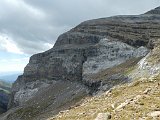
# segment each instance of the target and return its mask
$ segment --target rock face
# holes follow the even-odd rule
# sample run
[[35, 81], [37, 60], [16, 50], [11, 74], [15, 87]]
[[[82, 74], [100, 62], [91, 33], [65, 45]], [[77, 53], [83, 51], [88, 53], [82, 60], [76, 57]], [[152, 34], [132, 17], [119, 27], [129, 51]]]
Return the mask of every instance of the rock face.
[[[83, 79], [84, 81], [89, 80], [87, 77], [93, 74], [95, 74], [99, 72], [108, 68], [112, 68], [112, 67], [120, 64], [123, 63], [128, 60], [132, 58], [138, 58], [144, 56], [149, 52], [147, 48], [145, 47], [143, 47], [135, 48], [125, 43], [117, 41], [113, 41], [106, 39], [101, 39], [98, 44], [94, 45], [96, 46], [96, 52], [94, 56], [87, 56], [87, 60], [84, 62], [83, 67], [83, 75], [82, 73]], [[91, 81], [92, 83], [92, 80]]]
[[152, 76], [154, 80], [154, 76], [159, 74], [160, 72], [160, 62], [159, 64], [160, 58], [160, 51], [159, 53], [160, 49], [160, 39], [158, 39], [153, 43], [155, 44], [154, 49], [151, 50], [153, 51], [151, 51], [142, 59], [138, 62], [138, 69], [136, 69], [132, 72], [131, 72], [129, 76], [130, 76], [130, 78], [134, 79], [143, 77], [144, 75], [148, 77], [151, 77]]
[[[12, 98], [9, 105], [10, 108], [20, 106], [23, 108], [16, 110], [11, 116], [9, 112], [4, 116], [2, 118], [10, 120], [17, 118], [17, 120], [21, 120], [38, 119], [36, 116], [40, 114], [41, 112], [46, 113], [52, 112], [53, 115], [60, 110], [64, 108], [65, 104], [67, 106], [74, 101], [77, 101], [85, 96], [89, 93], [92, 93], [98, 90], [98, 88], [104, 87], [109, 85], [116, 80], [121, 80], [122, 82], [126, 82], [129, 80], [122, 74], [115, 73], [117, 74], [108, 75], [110, 78], [110, 82], [107, 82], [108, 79], [105, 80], [105, 84], [101, 79], [92, 79], [94, 75], [95, 75], [102, 71], [106, 70], [110, 71], [115, 67], [124, 64], [128, 61], [135, 59], [139, 59], [147, 55], [150, 49], [154, 47], [154, 43], [160, 36], [160, 20], [159, 7], [153, 10], [141, 15], [129, 16], [117, 16], [86, 21], [82, 23], [76, 27], [65, 33], [60, 35], [53, 48], [45, 52], [34, 55], [30, 58], [29, 64], [25, 67], [23, 75], [18, 77], [17, 81], [13, 84], [12, 91]], [[25, 112], [24, 108], [27, 109], [33, 109], [36, 111], [34, 114], [30, 114], [34, 112]], [[107, 89], [113, 86], [111, 84]], [[50, 103], [44, 105], [45, 102]], [[22, 115], [20, 111], [24, 111]]]

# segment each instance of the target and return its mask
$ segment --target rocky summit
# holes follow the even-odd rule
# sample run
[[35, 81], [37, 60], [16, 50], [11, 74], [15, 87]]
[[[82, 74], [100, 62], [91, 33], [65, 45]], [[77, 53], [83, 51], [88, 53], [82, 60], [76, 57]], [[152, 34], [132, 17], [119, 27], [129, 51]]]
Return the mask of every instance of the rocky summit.
[[[53, 48], [45, 52], [37, 54], [32, 56], [27, 66], [25, 67], [23, 75], [19, 76], [15, 83], [13, 85], [11, 99], [9, 103], [9, 111], [0, 116], [1, 120], [45, 120], [59, 113], [61, 116], [54, 117], [51, 119], [72, 119], [71, 114], [77, 115], [71, 109], [77, 106], [83, 105], [82, 100], [91, 97], [96, 104], [95, 96], [100, 95], [117, 85], [120, 85], [126, 83], [130, 83], [135, 80], [147, 76], [153, 76], [160, 73], [160, 66], [158, 53], [159, 47], [160, 29], [160, 7], [159, 7], [140, 15], [120, 16], [116, 16], [85, 21], [69, 31], [59, 36]], [[121, 104], [112, 95], [113, 100], [117, 101], [116, 105], [112, 105], [116, 111], [118, 111], [135, 100], [139, 99], [139, 96], [129, 96], [132, 98], [125, 98], [128, 100]], [[80, 119], [96, 119], [97, 112], [93, 113], [87, 118], [83, 117]], [[63, 110], [68, 110], [70, 117], [65, 117], [65, 111], [63, 115]], [[109, 105], [110, 98], [102, 96], [103, 102], [105, 99]], [[127, 85], [126, 88], [119, 90], [126, 91], [123, 95], [127, 97]], [[100, 113], [100, 118], [104, 115], [108, 115], [108, 112], [106, 113]], [[110, 112], [109, 117], [111, 119], [114, 112], [108, 111]], [[115, 96], [119, 96], [120, 92], [115, 91]], [[83, 113], [79, 116], [83, 116], [87, 113]], [[97, 106], [91, 106], [90, 109]], [[128, 90], [132, 91], [128, 86]], [[96, 103], [100, 105], [102, 102]], [[72, 118], [75, 119], [79, 118]]]

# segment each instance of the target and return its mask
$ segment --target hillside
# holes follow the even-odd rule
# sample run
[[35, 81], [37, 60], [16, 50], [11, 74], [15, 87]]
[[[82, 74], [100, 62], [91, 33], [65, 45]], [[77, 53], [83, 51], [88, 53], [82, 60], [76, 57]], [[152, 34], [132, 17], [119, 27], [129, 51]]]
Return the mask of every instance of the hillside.
[[[159, 55], [160, 45], [158, 45], [146, 58], [144, 63], [144, 60], [141, 60], [138, 65], [135, 66], [134, 69], [129, 70], [127, 73], [129, 76], [137, 75], [136, 76], [132, 82], [123, 85], [119, 85], [114, 87], [107, 91], [101, 94], [97, 94], [96, 96], [92, 97], [85, 98], [80, 105], [76, 106], [74, 106], [68, 110], [59, 113], [56, 117], [50, 118], [47, 120], [100, 120], [104, 120], [108, 119], [115, 120], [127, 120], [131, 119], [142, 120], [159, 120], [160, 118], [160, 69], [157, 69], [158, 67], [160, 68], [160, 59]], [[145, 65], [151, 66], [148, 70], [148, 71], [142, 67], [146, 67]], [[156, 70], [154, 73], [147, 72], [150, 71], [151, 69], [151, 71]], [[138, 69], [140, 72], [136, 73]], [[142, 61], [144, 64], [141, 66]], [[157, 67], [152, 67], [155, 66]]]
[[[158, 77], [146, 79], [145, 77], [135, 81], [132, 83], [120, 86], [118, 86], [102, 94], [91, 98], [87, 98], [83, 100], [81, 105], [74, 107], [71, 108], [71, 109], [61, 112], [55, 117], [51, 117], [47, 120], [100, 120], [106, 120], [105, 118], [111, 117], [111, 120], [122, 120], [137, 119], [135, 120], [141, 119], [145, 119], [149, 120], [153, 119], [157, 120], [160, 119], [160, 90], [160, 77], [156, 76]], [[95, 119], [97, 116], [101, 114], [102, 112], [102, 117], [105, 119]]]
[[8, 101], [9, 103], [9, 95], [11, 91], [11, 84], [7, 83], [2, 80], [0, 80], [0, 114], [3, 113], [7, 111]]
[[[140, 108], [135, 117], [143, 117], [147, 114], [150, 112], [159, 111], [159, 101], [157, 100], [159, 97], [159, 76], [160, 70], [159, 49], [160, 27], [160, 11], [159, 7], [140, 15], [116, 16], [91, 20], [83, 22], [69, 31], [59, 36], [54, 46], [48, 51], [31, 56], [29, 63], [25, 67], [23, 75], [19, 76], [17, 80], [13, 83], [10, 102], [9, 103], [9, 110], [4, 114], [0, 116], [2, 120], [46, 120], [58, 114], [58, 116], [54, 119], [77, 119], [79, 113], [79, 119], [94, 119], [99, 112], [110, 112], [112, 118], [117, 117], [117, 119], [123, 119], [124, 115], [126, 115], [125, 110], [116, 114], [115, 113], [119, 108], [124, 107], [129, 111], [125, 119], [132, 118], [131, 113], [136, 110], [134, 109], [135, 101], [141, 100], [142, 105], [136, 104]], [[154, 100], [153, 109], [147, 110], [152, 100]], [[111, 88], [111, 92], [106, 95], [106, 92]], [[151, 81], [153, 77], [157, 80], [155, 82]], [[143, 111], [147, 113], [143, 116], [142, 115]], [[142, 94], [148, 94], [148, 98]], [[148, 93], [148, 88], [151, 89]], [[64, 110], [68, 110], [63, 113]], [[144, 92], [146, 89], [147, 93]], [[83, 109], [85, 113], [82, 112]]]

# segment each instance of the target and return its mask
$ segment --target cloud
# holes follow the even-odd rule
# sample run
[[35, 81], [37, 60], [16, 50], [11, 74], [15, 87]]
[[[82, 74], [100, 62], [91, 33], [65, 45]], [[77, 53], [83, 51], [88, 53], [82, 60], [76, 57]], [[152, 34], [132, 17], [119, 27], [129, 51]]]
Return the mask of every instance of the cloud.
[[24, 67], [27, 65], [25, 64], [29, 62], [29, 58], [27, 57], [23, 57], [21, 58], [15, 58], [5, 59], [7, 58], [0, 59], [0, 73], [8, 72], [23, 71]]
[[0, 50], [2, 50], [13, 53], [22, 54], [23, 54], [20, 50], [16, 45], [13, 40], [5, 35], [1, 34], [0, 35]]
[[52, 47], [56, 40], [59, 35], [85, 20], [96, 18], [105, 17], [121, 14], [140, 14], [160, 5], [160, 1], [158, 0], [100, 0], [44, 0], [0, 0], [0, 35], [4, 35], [10, 39], [5, 39], [0, 36], [1, 41], [0, 44], [1, 50], [10, 52], [28, 54], [33, 54], [44, 51]]
[[[0, 19], [0, 34], [5, 34], [7, 37], [12, 39], [12, 46], [14, 42], [15, 43], [21, 53], [29, 54], [33, 54], [39, 52], [41, 52], [50, 48], [52, 43], [52, 47], [53, 45], [55, 40], [62, 31], [63, 33], [66, 27], [67, 26], [57, 26], [51, 25], [50, 21], [49, 23], [45, 12], [33, 6], [26, 3], [22, 0], [11, 0], [13, 1], [7, 0], [1, 0], [0, 3], [0, 17], [1, 15]], [[3, 42], [3, 44], [7, 44], [5, 46], [7, 47], [9, 41], [10, 41], [11, 44], [11, 40], [5, 40], [4, 38], [5, 42]], [[1, 42], [0, 44], [2, 47], [2, 43]], [[9, 48], [5, 50], [8, 51]], [[17, 53], [17, 49], [15, 52]]]

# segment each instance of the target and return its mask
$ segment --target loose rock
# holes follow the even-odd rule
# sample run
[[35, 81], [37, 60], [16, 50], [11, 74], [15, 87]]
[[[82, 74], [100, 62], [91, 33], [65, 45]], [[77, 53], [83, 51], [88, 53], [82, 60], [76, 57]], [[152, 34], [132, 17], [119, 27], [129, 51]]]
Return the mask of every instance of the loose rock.
[[95, 120], [106, 120], [111, 119], [111, 114], [109, 113], [99, 113], [96, 118]]
[[156, 111], [149, 113], [148, 116], [155, 117], [160, 117], [160, 111]]

